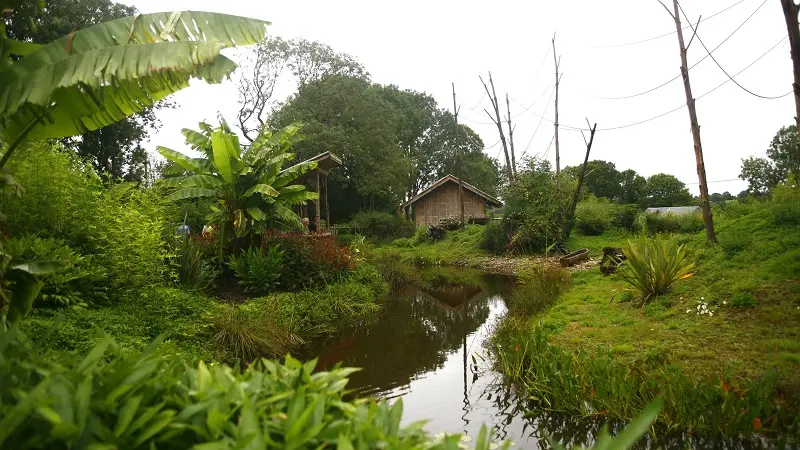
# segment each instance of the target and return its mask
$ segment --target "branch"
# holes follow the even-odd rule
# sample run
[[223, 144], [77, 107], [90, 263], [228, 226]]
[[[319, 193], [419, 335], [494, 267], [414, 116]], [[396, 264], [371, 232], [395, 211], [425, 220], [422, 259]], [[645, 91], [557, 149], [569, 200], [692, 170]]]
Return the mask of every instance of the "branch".
[[659, 3], [663, 6], [670, 16], [671, 18], [672, 16], [673, 20], [677, 20], [677, 18], [675, 16], [667, 7], [661, 0], [658, 0]]
[[[693, 34], [689, 42], [686, 46], [686, 50], [687, 52], [693, 40], [697, 34], [697, 28], [698, 28], [701, 21], [702, 16], [699, 16], [697, 23], [692, 29], [693, 29]], [[689, 22], [690, 28], [691, 26], [691, 22]]]

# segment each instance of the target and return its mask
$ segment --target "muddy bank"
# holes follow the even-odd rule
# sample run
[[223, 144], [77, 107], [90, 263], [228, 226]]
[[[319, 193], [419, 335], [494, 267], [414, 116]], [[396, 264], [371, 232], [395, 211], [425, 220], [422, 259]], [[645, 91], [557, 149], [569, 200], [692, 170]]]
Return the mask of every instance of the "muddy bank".
[[[535, 256], [483, 256], [479, 257], [462, 258], [455, 261], [454, 266], [463, 267], [475, 268], [488, 273], [516, 276], [537, 265], [544, 264], [555, 266], [560, 266], [559, 260], [560, 256], [552, 256], [547, 258]], [[567, 268], [572, 272], [594, 268], [599, 265], [600, 260], [595, 258], [590, 257], [588, 260]]]

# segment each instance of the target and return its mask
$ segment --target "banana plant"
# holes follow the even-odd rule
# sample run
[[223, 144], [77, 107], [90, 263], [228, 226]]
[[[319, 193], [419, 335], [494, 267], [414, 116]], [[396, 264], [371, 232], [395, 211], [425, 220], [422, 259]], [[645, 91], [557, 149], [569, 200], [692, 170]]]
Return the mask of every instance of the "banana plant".
[[[0, 159], [0, 168], [4, 167], [16, 148], [27, 139], [69, 137], [98, 129], [123, 119], [188, 86], [191, 78], [219, 84], [234, 71], [237, 65], [219, 52], [224, 48], [261, 42], [266, 36], [266, 21], [208, 12], [183, 11], [137, 15], [114, 20], [77, 31], [48, 44], [40, 45], [7, 38], [4, 24], [0, 20], [0, 132], [9, 146]], [[2, 14], [20, 14], [21, 19], [30, 16], [30, 5], [42, 6], [43, 1], [0, 0]]]
[[0, 247], [0, 310], [4, 310], [7, 305], [6, 320], [12, 325], [19, 323], [32, 309], [34, 300], [38, 296], [43, 284], [37, 275], [44, 275], [65, 267], [66, 263], [58, 261], [42, 261], [13, 265], [11, 256]]
[[165, 147], [158, 147], [158, 151], [167, 159], [173, 162], [180, 175], [163, 179], [164, 186], [178, 188], [167, 197], [175, 201], [205, 197], [217, 198], [218, 202], [212, 209], [211, 221], [219, 225], [218, 240], [223, 245], [233, 236], [240, 239], [268, 228], [286, 228], [294, 226], [302, 226], [299, 218], [290, 207], [318, 198], [318, 194], [307, 190], [303, 184], [291, 184], [307, 172], [316, 168], [317, 162], [304, 162], [282, 169], [286, 162], [294, 160], [294, 154], [288, 151], [295, 140], [301, 125], [296, 123], [275, 131], [263, 129], [251, 145], [244, 151], [240, 145], [238, 137], [224, 121], [219, 127], [214, 128], [205, 122], [200, 124], [201, 131], [182, 129], [187, 144], [203, 156], [195, 158]]

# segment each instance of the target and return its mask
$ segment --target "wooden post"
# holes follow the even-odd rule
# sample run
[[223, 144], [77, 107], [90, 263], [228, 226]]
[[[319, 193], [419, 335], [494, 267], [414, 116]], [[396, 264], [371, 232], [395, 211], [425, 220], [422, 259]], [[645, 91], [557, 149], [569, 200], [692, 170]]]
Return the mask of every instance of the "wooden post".
[[502, 124], [499, 112], [499, 107], [491, 72], [489, 72], [489, 81], [492, 88], [491, 94], [487, 85], [479, 75], [479, 77], [492, 104], [494, 112], [494, 116], [484, 109], [484, 111], [498, 128], [500, 139], [504, 152], [506, 164], [506, 169], [510, 183], [515, 177], [511, 163], [507, 144], [504, 133], [502, 128]]
[[458, 146], [458, 134], [459, 130], [458, 123], [458, 115], [459, 109], [456, 105], [456, 95], [454, 87], [454, 83], [452, 83], [453, 100], [454, 110], [454, 122], [455, 126], [454, 133], [454, 140], [453, 138], [456, 160], [456, 175], [458, 179], [460, 211], [460, 221], [462, 228], [464, 225], [464, 216], [465, 214], [464, 209], [463, 186], [461, 169], [462, 171], [462, 163], [461, 152]]
[[[700, 128], [698, 122], [695, 104], [695, 100], [692, 94], [690, 81], [688, 71], [687, 52], [687, 48], [684, 43], [679, 13], [679, 8], [677, 0], [673, 0], [674, 13], [669, 11], [665, 4], [661, 3], [667, 11], [673, 17], [677, 32], [681, 61], [681, 73], [684, 83], [686, 100], [690, 118], [691, 130], [693, 138], [700, 192], [701, 207], [703, 215], [706, 231], [707, 243], [715, 243], [716, 239], [711, 209], [709, 199], [707, 181], [702, 146], [700, 136]], [[797, 27], [796, 18], [795, 16], [795, 27]]]
[[558, 109], [559, 93], [560, 75], [559, 71], [560, 61], [560, 57], [557, 57], [556, 53], [555, 38], [555, 33], [552, 41], [555, 70], [555, 112], [554, 125], [555, 133], [554, 137], [555, 147], [556, 175], [556, 183], [557, 189], [560, 189], [560, 157], [559, 134], [559, 126]]
[[328, 174], [326, 174], [323, 182], [325, 195], [324, 196], [326, 216], [326, 228], [329, 229], [331, 225], [330, 220], [330, 214], [328, 198]]
[[512, 170], [516, 177], [517, 169], [516, 170], [515, 152], [513, 134], [515, 127], [516, 126], [512, 127], [511, 119], [510, 104], [508, 95], [506, 92], [507, 114], [507, 121], [509, 132], [509, 138], [511, 158]]
[[320, 231], [320, 219], [321, 215], [320, 208], [320, 200], [319, 196], [320, 192], [320, 171], [316, 168], [316, 191], [319, 197], [315, 201], [315, 218], [317, 230], [318, 234]]
[[798, 25], [798, 7], [793, 0], [781, 0], [782, 7], [787, 27], [790, 47], [790, 52], [793, 64], [793, 73], [794, 75], [793, 86], [796, 108], [795, 122], [799, 138], [800, 136], [800, 28]]
[[[576, 190], [573, 196], [564, 231], [564, 241], [569, 238], [574, 222], [574, 217], [580, 192], [586, 172], [591, 148], [593, 143], [593, 139], [595, 135], [597, 125], [596, 123], [590, 127], [590, 140], [587, 142], [584, 135], [584, 139], [587, 148], [586, 150], [585, 159], [580, 173]], [[587, 125], [589, 122], [587, 118]]]

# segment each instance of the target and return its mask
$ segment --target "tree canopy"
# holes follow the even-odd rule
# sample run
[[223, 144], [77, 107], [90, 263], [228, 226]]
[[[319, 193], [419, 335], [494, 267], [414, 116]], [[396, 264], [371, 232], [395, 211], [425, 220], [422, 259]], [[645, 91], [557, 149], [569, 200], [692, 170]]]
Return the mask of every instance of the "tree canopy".
[[741, 172], [739, 178], [748, 181], [750, 193], [757, 195], [765, 195], [780, 183], [788, 181], [792, 175], [796, 179], [800, 179], [800, 143], [797, 136], [795, 124], [780, 129], [773, 138], [767, 151], [767, 157], [749, 157], [742, 160]]
[[686, 187], [685, 184], [672, 175], [661, 173], [650, 176], [647, 180], [645, 192], [646, 196], [647, 205], [653, 207], [687, 206], [692, 204], [693, 197]]

